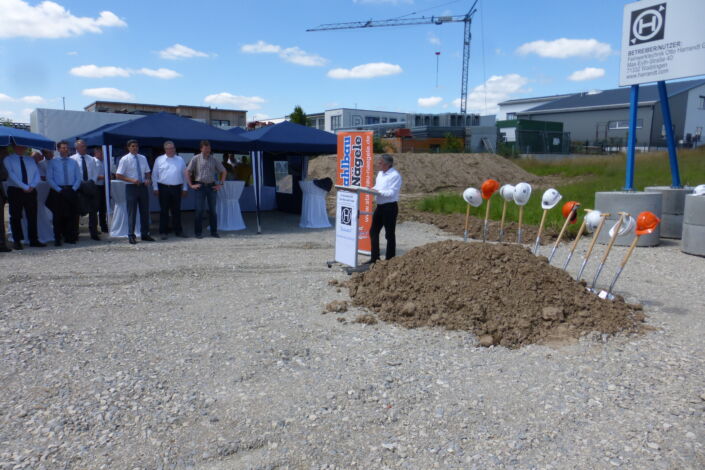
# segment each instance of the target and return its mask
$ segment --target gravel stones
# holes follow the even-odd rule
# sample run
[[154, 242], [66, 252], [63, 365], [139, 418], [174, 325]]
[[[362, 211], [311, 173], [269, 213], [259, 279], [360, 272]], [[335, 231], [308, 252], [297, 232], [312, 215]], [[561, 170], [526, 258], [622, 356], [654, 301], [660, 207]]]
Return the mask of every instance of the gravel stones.
[[644, 318], [641, 307], [627, 304], [622, 300], [606, 301], [587, 291], [584, 285], [575, 281], [565, 271], [549, 265], [544, 257], [536, 257], [522, 246], [444, 241], [415, 248], [402, 256], [376, 264], [370, 271], [354, 276], [349, 284], [350, 295], [355, 305], [367, 307], [378, 313], [382, 320], [398, 323], [407, 327], [432, 326], [471, 331], [478, 336], [482, 346], [497, 345], [514, 348], [528, 344], [561, 341], [595, 331], [608, 334], [624, 331], [639, 331]]

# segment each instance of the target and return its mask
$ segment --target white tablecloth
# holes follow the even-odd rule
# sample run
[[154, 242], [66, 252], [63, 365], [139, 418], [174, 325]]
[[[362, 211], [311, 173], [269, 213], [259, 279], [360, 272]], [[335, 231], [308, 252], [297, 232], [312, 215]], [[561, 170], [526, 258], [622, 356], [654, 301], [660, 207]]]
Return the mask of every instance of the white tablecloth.
[[[118, 180], [111, 180], [111, 197], [113, 205], [113, 209], [110, 224], [110, 235], [113, 237], [128, 237], [128, 215], [126, 205], [126, 182]], [[138, 207], [136, 217], [135, 234], [141, 233], [141, 227]]]
[[226, 231], [244, 230], [246, 226], [242, 217], [239, 201], [241, 195], [244, 187], [244, 181], [226, 181], [224, 187], [218, 192], [216, 208], [218, 229]]
[[[50, 184], [42, 180], [36, 188], [37, 194], [37, 224], [38, 238], [40, 242], [45, 243], [54, 241], [53, 227], [52, 223], [53, 215], [50, 210], [46, 207], [45, 203], [50, 190]], [[24, 240], [21, 240], [25, 243], [29, 243], [28, 237], [27, 222], [26, 215], [23, 211], [22, 220], [22, 227]], [[8, 235], [14, 242], [14, 237], [11, 235], [11, 226]], [[5, 190], [7, 190], [7, 183], [4, 182]]]
[[302, 209], [300, 223], [300, 227], [305, 228], [325, 228], [332, 227], [326, 209], [326, 198], [327, 192], [314, 184], [312, 180], [304, 180], [299, 182], [303, 194]]

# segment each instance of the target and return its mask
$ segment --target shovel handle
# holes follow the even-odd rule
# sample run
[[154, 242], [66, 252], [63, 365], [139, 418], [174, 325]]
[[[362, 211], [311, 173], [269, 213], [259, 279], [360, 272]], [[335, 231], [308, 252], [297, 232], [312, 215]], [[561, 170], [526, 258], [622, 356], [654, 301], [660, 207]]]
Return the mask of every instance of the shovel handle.
[[561, 240], [570, 221], [575, 213], [578, 206], [574, 206], [569, 215], [564, 222], [564, 223], [557, 239], [554, 245], [553, 250], [554, 251], [556, 250]]
[[584, 258], [586, 261], [590, 256], [592, 251], [596, 243], [598, 237], [601, 232], [601, 231], [604, 226], [606, 219], [606, 218], [605, 214], [602, 214], [602, 217], [600, 222], [598, 226], [593, 235], [593, 237]]
[[468, 225], [470, 210], [470, 205], [468, 204], [466, 209], [465, 226], [465, 233], [467, 234], [468, 229]]
[[640, 236], [638, 235], [637, 234], [631, 244], [620, 265], [620, 268], [624, 268], [627, 262], [635, 248], [638, 242]]
[[612, 248], [616, 240], [619, 235], [619, 230], [621, 226], [623, 219], [623, 215], [621, 214], [614, 228], [614, 235], [615, 236], [611, 237], [605, 252], [600, 263], [604, 264], [605, 263]]
[[508, 202], [505, 200], [503, 204], [502, 214], [501, 219], [500, 227], [500, 231], [503, 231], [505, 220], [506, 213], [507, 207]]
[[576, 247], [584, 232], [586, 226], [586, 222], [585, 217], [579, 229], [576, 237], [573, 243], [571, 248], [570, 253], [571, 254], [575, 251]]

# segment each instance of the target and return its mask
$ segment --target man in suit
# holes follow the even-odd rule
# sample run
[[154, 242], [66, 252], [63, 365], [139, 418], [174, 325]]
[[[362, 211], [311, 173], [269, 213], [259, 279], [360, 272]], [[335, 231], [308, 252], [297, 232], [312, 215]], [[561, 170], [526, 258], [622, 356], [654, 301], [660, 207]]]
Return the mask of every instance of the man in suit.
[[127, 142], [128, 153], [120, 159], [116, 175], [117, 179], [127, 182], [125, 192], [128, 217], [128, 240], [130, 244], [137, 244], [135, 233], [136, 215], [139, 206], [141, 232], [141, 240], [151, 242], [156, 241], [149, 234], [150, 217], [149, 206], [149, 190], [151, 173], [147, 159], [144, 155], [139, 154], [139, 143], [133, 139]]
[[55, 246], [61, 246], [63, 241], [74, 245], [78, 240], [79, 204], [77, 191], [80, 187], [81, 181], [80, 169], [77, 162], [69, 157], [69, 147], [67, 142], [61, 141], [56, 145], [60, 155], [50, 160], [47, 166], [47, 180], [51, 188], [46, 204], [53, 214], [53, 225], [55, 241]]
[[81, 184], [79, 190], [79, 198], [82, 215], [87, 212], [89, 220], [89, 231], [91, 239], [98, 241], [100, 238], [98, 234], [98, 212], [99, 200], [97, 183], [99, 172], [95, 158], [87, 153], [87, 147], [85, 141], [80, 139], [75, 142], [76, 153], [70, 157], [78, 163], [81, 176]]
[[20, 145], [15, 145], [13, 153], [4, 158], [3, 163], [8, 174], [8, 188], [7, 192], [10, 208], [10, 223], [14, 240], [13, 248], [17, 250], [23, 250], [22, 241], [24, 237], [21, 223], [23, 212], [25, 213], [27, 220], [28, 238], [32, 247], [42, 247], [47, 246], [38, 240], [37, 223], [37, 194], [36, 187], [40, 181], [39, 170], [33, 158], [24, 156], [27, 148]]

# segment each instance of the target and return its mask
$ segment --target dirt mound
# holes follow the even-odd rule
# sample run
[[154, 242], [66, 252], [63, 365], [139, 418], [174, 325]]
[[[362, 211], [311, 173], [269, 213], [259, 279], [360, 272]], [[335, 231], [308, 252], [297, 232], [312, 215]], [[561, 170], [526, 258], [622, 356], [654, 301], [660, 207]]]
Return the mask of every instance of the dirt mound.
[[[497, 179], [502, 184], [508, 183], [513, 184], [523, 181], [533, 184], [540, 185], [544, 183], [543, 179], [524, 170], [506, 158], [492, 154], [442, 154], [405, 153], [394, 154], [395, 166], [403, 176], [403, 181], [402, 193], [428, 193], [451, 190], [464, 189], [470, 186], [479, 187], [483, 181], [489, 178]], [[308, 173], [311, 178], [319, 178], [330, 177], [335, 181], [336, 155], [328, 155], [314, 158], [309, 161]]]
[[349, 291], [354, 304], [372, 309], [384, 321], [395, 322], [407, 327], [434, 326], [471, 331], [481, 339], [483, 345], [497, 344], [511, 348], [533, 343], [552, 343], [575, 339], [582, 334], [594, 331], [611, 334], [623, 331], [640, 331], [644, 317], [641, 307], [627, 304], [621, 299], [606, 301], [586, 291], [584, 285], [575, 281], [564, 271], [549, 265], [544, 257], [536, 257], [521, 246], [444, 241], [417, 247], [404, 255], [388, 261], [376, 263], [369, 272], [355, 275], [349, 282]]

